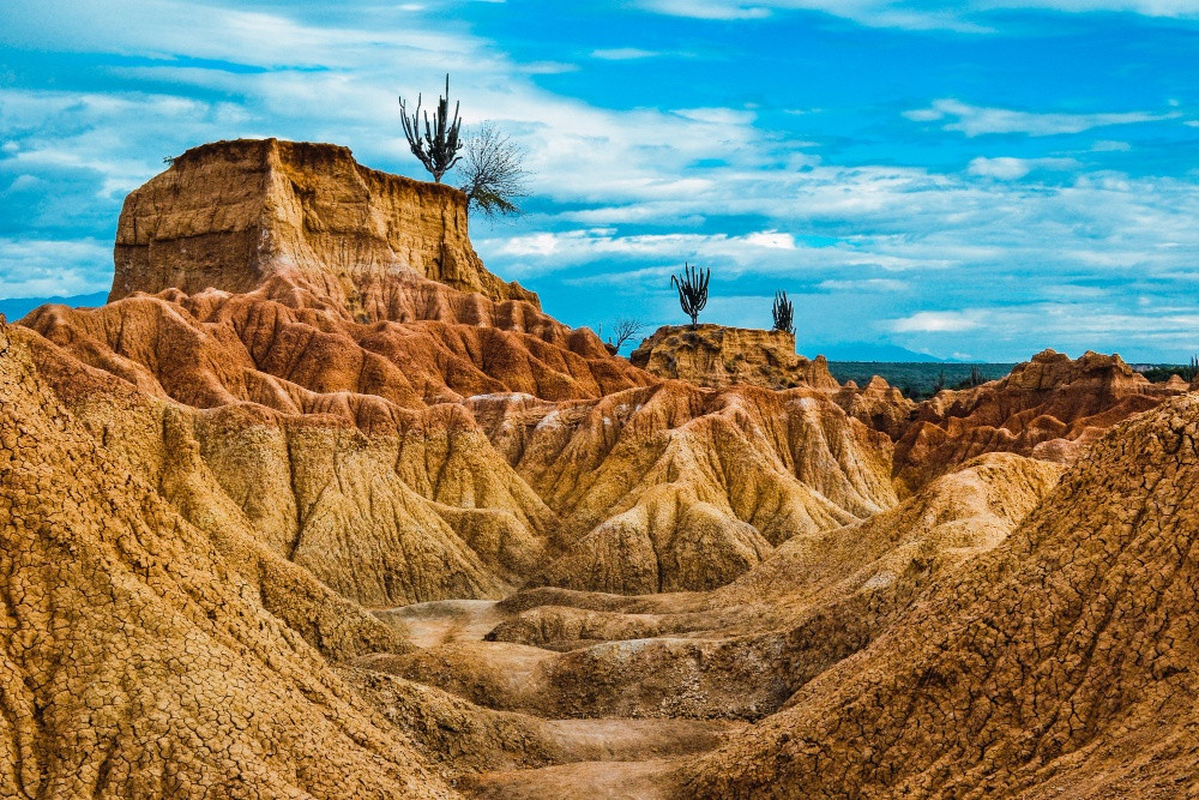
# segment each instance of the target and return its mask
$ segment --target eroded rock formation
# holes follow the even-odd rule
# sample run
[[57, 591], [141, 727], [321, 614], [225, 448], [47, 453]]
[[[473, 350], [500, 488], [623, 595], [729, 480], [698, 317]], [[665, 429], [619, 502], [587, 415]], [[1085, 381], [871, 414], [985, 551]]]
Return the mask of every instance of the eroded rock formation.
[[[1194, 763], [1195, 581], [1188, 500], [1199, 485], [1199, 400], [1188, 396], [1151, 411], [1186, 386], [1150, 386], [1114, 356], [1041, 354], [1003, 380], [915, 405], [880, 380], [840, 388], [823, 362], [801, 359], [786, 335], [712, 327], [661, 330], [639, 350], [648, 372], [612, 355], [589, 330], [572, 330], [540, 312], [535, 296], [486, 272], [470, 247], [460, 193], [363, 169], [341, 148], [266, 140], [198, 147], [129, 198], [120, 225], [112, 302], [95, 310], [42, 307], [16, 326], [0, 325], [0, 707], [0, 796], [454, 797], [457, 788], [479, 797], [710, 796], [966, 796], [1023, 791], [1030, 797], [1168, 796]], [[683, 757], [724, 746], [678, 772]]]
[[388, 276], [399, 269], [465, 291], [477, 291], [495, 301], [514, 299], [537, 304], [536, 296], [513, 283], [505, 283], [484, 269], [467, 236], [467, 199], [451, 186], [421, 182], [359, 166], [346, 147], [270, 139], [226, 141], [196, 147], [175, 158], [169, 169], [129, 195], [122, 210], [115, 250], [116, 271], [110, 301], [138, 291], [154, 294], [172, 287], [193, 295], [209, 287], [233, 293], [248, 293], [271, 275], [300, 276], [322, 294], [370, 320], [381, 318]]
[[[782, 396], [750, 388], [719, 393], [683, 383], [665, 383], [611, 355], [589, 330], [573, 331], [538, 311], [535, 296], [499, 281], [480, 265], [465, 235], [465, 198], [453, 191], [362, 169], [343, 148], [272, 141], [225, 142], [193, 149], [130, 197], [122, 214], [112, 303], [93, 311], [44, 306], [23, 323], [86, 364], [166, 403], [165, 410], [113, 422], [91, 407], [79, 412], [156, 481], [167, 470], [237, 506], [266, 546], [352, 599], [377, 607], [450, 597], [498, 597], [529, 581], [627, 593], [711, 588], [735, 579], [796, 533], [838, 527], [891, 505], [889, 443], [811, 388]], [[814, 384], [837, 386], [820, 362], [809, 366]], [[345, 261], [346, 241], [365, 243]]]
[[970, 390], [944, 391], [918, 407], [916, 418], [896, 443], [895, 466], [900, 492], [908, 491], [984, 452], [1013, 452], [1070, 464], [1086, 446], [1113, 425], [1183, 392], [1179, 385], [1151, 384], [1118, 357], [1088, 352], [1075, 361], [1049, 349], [1013, 369], [1011, 375]]
[[683, 380], [702, 386], [722, 388], [737, 384], [745, 384], [774, 389], [785, 389], [803, 386], [820, 389], [839, 389], [839, 385], [829, 372], [826, 360], [820, 355], [813, 361], [797, 354], [794, 334], [775, 330], [769, 331], [702, 324], [693, 329], [689, 326], [664, 326], [643, 341], [629, 357], [632, 363], [660, 377]]
[[861, 421], [870, 427], [888, 434], [893, 439], [899, 439], [907, 430], [913, 420], [918, 404], [903, 395], [901, 391], [889, 385], [885, 379], [876, 375], [861, 389], [852, 380], [835, 393], [835, 401], [851, 416]]
[[[365, 796], [450, 797], [451, 793], [403, 738], [348, 689], [300, 633], [266, 608], [265, 594], [287, 603], [314, 603], [317, 615], [333, 616], [341, 606], [344, 621], [357, 629], [344, 644], [373, 636], [373, 647], [386, 646], [391, 633], [308, 577], [274, 559], [233, 524], [213, 523], [221, 529], [216, 538], [182, 516], [154, 485], [127, 470], [69, 412], [47, 382], [32, 351], [48, 345], [27, 330], [0, 326], [0, 574], [4, 575], [0, 607], [0, 706], [0, 795], [7, 797], [183, 797], [298, 794], [345, 799]], [[42, 355], [70, 364], [64, 353]], [[329, 619], [335, 637], [340, 623]]]

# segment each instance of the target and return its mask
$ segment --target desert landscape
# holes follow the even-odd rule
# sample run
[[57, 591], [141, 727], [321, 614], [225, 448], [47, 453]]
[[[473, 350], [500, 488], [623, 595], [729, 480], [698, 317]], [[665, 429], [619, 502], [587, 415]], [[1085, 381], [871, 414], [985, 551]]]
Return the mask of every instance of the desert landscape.
[[587, 328], [571, 328], [543, 312], [536, 294], [487, 270], [467, 235], [467, 197], [457, 189], [371, 170], [338, 145], [242, 138], [192, 148], [126, 198], [118, 224], [111, 295], [97, 308], [46, 305], [0, 325], [0, 796], [18, 798], [901, 798], [1199, 798], [1199, 516], [1199, 385], [1149, 382], [1115, 355], [1036, 353], [1005, 377], [915, 402], [882, 380], [839, 384], [822, 357], [797, 355], [794, 334], [706, 324], [658, 329], [626, 360]]

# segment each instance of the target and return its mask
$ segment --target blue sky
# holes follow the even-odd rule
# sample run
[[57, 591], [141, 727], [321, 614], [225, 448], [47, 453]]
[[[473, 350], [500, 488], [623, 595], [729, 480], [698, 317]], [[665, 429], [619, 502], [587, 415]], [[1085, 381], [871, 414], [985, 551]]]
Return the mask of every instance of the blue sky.
[[1199, 0], [970, 0], [954, 3], [865, 0], [625, 0], [621, 2], [326, 2], [198, 3], [175, 0], [6, 0], [0, 12], [0, 298], [71, 296], [107, 290], [111, 280], [111, 247], [123, 195], [162, 169], [162, 159], [209, 140], [264, 136], [343, 143], [367, 166], [425, 178], [402, 137], [395, 95], [435, 97], [447, 70], [467, 124], [492, 119], [526, 149], [533, 193], [519, 221], [472, 221], [472, 239], [490, 270], [540, 292], [546, 310], [569, 324], [597, 327], [633, 315], [651, 326], [684, 320], [668, 282], [685, 260], [713, 268], [711, 298], [701, 320], [769, 328], [772, 293], [785, 288], [795, 302], [800, 352], [846, 358], [901, 347], [938, 357], [1020, 361], [1041, 349], [1118, 351], [1130, 360], [1186, 362], [1199, 348]]

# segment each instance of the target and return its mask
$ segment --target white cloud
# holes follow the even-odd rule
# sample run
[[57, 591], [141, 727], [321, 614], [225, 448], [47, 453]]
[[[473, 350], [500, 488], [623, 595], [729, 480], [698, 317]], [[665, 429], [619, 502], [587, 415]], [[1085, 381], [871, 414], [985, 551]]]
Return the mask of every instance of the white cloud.
[[657, 13], [694, 18], [723, 20], [760, 19], [779, 11], [819, 11], [854, 21], [866, 26], [921, 30], [948, 30], [974, 34], [989, 32], [990, 28], [976, 20], [980, 12], [1037, 9], [1059, 13], [1126, 12], [1155, 17], [1199, 18], [1199, 11], [1194, 0], [967, 0], [958, 3], [932, 4], [914, 8], [899, 0], [762, 0], [753, 4], [735, 0], [639, 0], [640, 7]]
[[93, 293], [109, 289], [111, 285], [112, 253], [110, 242], [102, 244], [93, 239], [77, 240], [48, 240], [0, 238], [0, 298], [15, 298], [66, 296]]
[[558, 239], [553, 233], [537, 233], [532, 235], [511, 237], [499, 245], [499, 252], [503, 254], [522, 257], [526, 256], [549, 257], [559, 252]]
[[722, 20], [760, 19], [770, 16], [771, 12], [770, 4], [749, 4], [732, 0], [645, 0], [640, 4], [648, 10], [663, 14], [701, 19]]
[[598, 49], [592, 51], [590, 55], [594, 58], [602, 60], [611, 60], [615, 61], [644, 59], [658, 56], [660, 53], [643, 49], [628, 47], [622, 48]]
[[1082, 166], [1077, 160], [1070, 158], [1038, 158], [1032, 159], [1008, 157], [975, 157], [968, 165], [967, 172], [972, 175], [995, 178], [1003, 180], [1013, 180], [1021, 178], [1036, 170], [1070, 171]]
[[1033, 136], [1043, 136], [1081, 132], [1098, 127], [1161, 121], [1180, 117], [1178, 111], [1159, 114], [1148, 112], [1092, 113], [1088, 114], [1058, 113], [1038, 113], [997, 108], [975, 106], [950, 98], [934, 100], [930, 108], [905, 111], [902, 116], [917, 121], [932, 121], [954, 118], [942, 127], [946, 130], [959, 131], [970, 137], [991, 134], [1021, 133]]
[[892, 321], [890, 326], [893, 331], [901, 333], [922, 332], [959, 332], [975, 329], [981, 326], [977, 312], [953, 311], [938, 312], [934, 311], [922, 311], [905, 318]]
[[737, 125], [746, 126], [752, 124], [756, 118], [756, 114], [752, 111], [741, 109], [719, 108], [692, 108], [690, 109], [676, 109], [672, 113], [691, 121], [716, 125]]
[[[580, 67], [576, 64], [553, 61], [538, 61], [525, 63], [515, 67], [514, 71], [521, 74], [532, 75], [563, 74], [578, 71]], [[492, 2], [492, 0], [475, 0], [479, 2]]]
[[774, 231], [765, 231], [747, 234], [744, 238], [745, 243], [749, 246], [771, 249], [788, 250], [796, 250], [796, 243], [793, 235]]
[[436, 63], [477, 50], [479, 42], [472, 37], [446, 32], [455, 26], [309, 26], [286, 15], [170, 0], [59, 0], [51, 5], [34, 0], [7, 0], [0, 42], [35, 49], [53, 40], [56, 51], [121, 53], [169, 59], [184, 56], [266, 67], [313, 67], [332, 68], [362, 63], [367, 52], [389, 53], [395, 65], [403, 68], [406, 60], [421, 54]]
[[826, 291], [835, 292], [898, 292], [907, 291], [910, 287], [907, 282], [891, 279], [874, 278], [876, 279], [824, 280], [817, 284], [818, 288]]
[[944, 118], [944, 112], [940, 111], [935, 108], [928, 108], [924, 109], [915, 109], [904, 111], [901, 115], [909, 120], [921, 122], [926, 122], [939, 120]]

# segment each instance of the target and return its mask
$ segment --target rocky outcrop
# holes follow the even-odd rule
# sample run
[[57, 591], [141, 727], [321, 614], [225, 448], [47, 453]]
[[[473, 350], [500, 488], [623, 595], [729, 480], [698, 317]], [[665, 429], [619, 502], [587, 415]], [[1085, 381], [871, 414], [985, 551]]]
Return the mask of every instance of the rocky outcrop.
[[1027, 797], [1151, 797], [1176, 795], [1193, 784], [1198, 719], [1193, 699], [1199, 687], [1199, 623], [1192, 612], [1199, 585], [1194, 533], [1197, 522], [1192, 498], [1199, 487], [1199, 398], [1186, 395], [1118, 427], [1094, 445], [1004, 543], [936, 591], [866, 651], [837, 665], [803, 688], [783, 711], [734, 744], [680, 774], [679, 797], [839, 797], [980, 796], [991, 793]]
[[176, 158], [169, 169], [127, 196], [119, 221], [115, 251], [116, 268], [110, 301], [138, 291], [154, 294], [173, 287], [193, 295], [209, 287], [233, 293], [249, 293], [272, 275], [290, 276], [370, 320], [378, 319], [388, 277], [404, 271], [463, 291], [478, 292], [492, 300], [521, 300], [537, 306], [536, 295], [489, 274], [475, 253], [467, 236], [467, 197], [453, 187], [417, 181], [364, 168], [345, 147], [270, 139], [225, 141], [196, 147]]
[[1088, 352], [1075, 361], [1049, 349], [1013, 369], [1007, 377], [970, 390], [944, 391], [919, 406], [915, 417], [896, 444], [895, 471], [900, 492], [908, 492], [984, 452], [1013, 452], [1068, 464], [1089, 444], [1114, 425], [1183, 392], [1182, 387], [1149, 383], [1118, 357]]
[[[970, 796], [1024, 789], [1032, 796], [1128, 795], [1145, 781], [1170, 788], [1195, 761], [1192, 675], [1198, 675], [1188, 500], [1199, 487], [1195, 397], [1175, 401], [1100, 441], [1102, 431], [1184, 389], [1149, 386], [1115, 357], [1039, 355], [1004, 380], [914, 406], [880, 379], [843, 388], [781, 334], [716, 328], [660, 330], [643, 349], [652, 374], [612, 355], [590, 331], [569, 329], [539, 311], [534, 298], [486, 273], [470, 249], [458, 193], [361, 169], [341, 148], [267, 141], [199, 147], [130, 198], [121, 225], [114, 301], [96, 310], [43, 307], [0, 335], [0, 796], [168, 796], [445, 797], [468, 783], [487, 797], [539, 786], [544, 796], [602, 796], [630, 774], [647, 793], [668, 785], [699, 796]], [[721, 741], [766, 717], [726, 749], [667, 781], [668, 762]], [[1055, 492], [1062, 465], [1092, 447]], [[546, 767], [541, 783], [512, 770]]]
[[901, 391], [891, 386], [881, 376], [872, 376], [865, 388], [859, 388], [853, 380], [849, 381], [834, 395], [834, 399], [848, 414], [874, 429], [884, 432], [894, 440], [900, 438], [907, 429], [915, 414], [918, 404], [903, 395]]
[[599, 401], [554, 406], [513, 397], [475, 398], [468, 405], [498, 450], [537, 494], [560, 514], [559, 537], [566, 552], [534, 577], [535, 581], [569, 588], [628, 593], [712, 588], [727, 582], [760, 562], [775, 546], [795, 535], [834, 528], [867, 516], [896, 502], [888, 475], [890, 439], [851, 419], [824, 393], [805, 389], [777, 392], [743, 386], [719, 392], [672, 380], [662, 385], [613, 394]]
[[702, 324], [693, 329], [688, 326], [665, 326], [643, 341], [629, 357], [632, 363], [659, 377], [682, 380], [706, 387], [725, 388], [739, 383], [774, 389], [785, 389], [803, 386], [820, 389], [839, 389], [839, 385], [829, 372], [826, 359], [819, 355], [813, 362], [796, 354], [794, 334], [775, 330], [769, 331]]
[[[990, 454], [935, 482], [901, 505], [849, 526], [792, 537], [741, 578], [714, 592], [623, 596], [546, 588], [524, 590], [497, 605], [507, 617], [486, 634], [493, 646], [463, 642], [422, 652], [368, 659], [371, 667], [440, 685], [478, 703], [554, 716], [733, 718], [757, 719], [774, 712], [810, 679], [884, 635], [926, 593], [1001, 542], [1056, 484], [1060, 466], [1009, 454]], [[523, 679], [514, 682], [502, 665], [511, 660]]]

